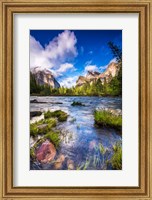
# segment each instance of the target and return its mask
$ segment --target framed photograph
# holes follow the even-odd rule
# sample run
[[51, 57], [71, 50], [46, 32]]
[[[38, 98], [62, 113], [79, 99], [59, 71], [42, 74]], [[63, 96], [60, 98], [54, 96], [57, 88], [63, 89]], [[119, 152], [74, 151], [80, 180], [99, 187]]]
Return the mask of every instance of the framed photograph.
[[151, 0], [134, 1], [126, 0], [105, 1], [101, 0], [89, 0], [85, 2], [80, 0], [68, 1], [40, 0], [36, 1], [1, 0], [1, 49], [0, 53], [1, 59], [0, 87], [1, 91], [1, 130], [0, 147], [1, 153], [0, 168], [2, 184], [0, 188], [1, 199], [85, 199], [152, 199], [152, 181], [151, 177], [152, 169], [151, 162], [152, 158], [151, 149], [152, 145], [151, 134], [151, 63], [151, 8], [152, 4]]

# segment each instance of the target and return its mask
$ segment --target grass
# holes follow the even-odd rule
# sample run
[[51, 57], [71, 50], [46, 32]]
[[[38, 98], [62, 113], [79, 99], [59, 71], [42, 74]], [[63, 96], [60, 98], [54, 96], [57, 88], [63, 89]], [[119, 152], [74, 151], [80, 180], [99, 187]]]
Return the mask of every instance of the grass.
[[94, 114], [95, 123], [100, 126], [108, 126], [116, 128], [121, 129], [122, 125], [122, 116], [118, 116], [114, 115], [108, 111], [102, 110], [100, 111], [95, 111]]
[[116, 143], [113, 147], [114, 154], [113, 155], [111, 159], [111, 162], [113, 169], [120, 170], [122, 169], [122, 148], [120, 144], [118, 143]]
[[35, 152], [35, 148], [33, 146], [30, 150], [30, 157], [33, 159], [37, 158], [36, 157]]
[[[45, 134], [50, 131], [53, 127], [55, 127], [57, 123], [56, 120], [57, 119], [51, 118], [49, 119], [43, 119], [39, 121], [32, 124], [30, 124], [30, 135], [34, 137], [34, 136], [39, 135]], [[45, 126], [40, 126], [43, 125]]]
[[73, 102], [71, 105], [74, 106], [86, 106], [80, 102], [74, 101]]
[[68, 116], [66, 112], [65, 114], [65, 112], [61, 110], [57, 110], [53, 112], [52, 112], [48, 110], [48, 111], [44, 113], [44, 118], [47, 119], [52, 117], [56, 117], [58, 120], [59, 121], [61, 122], [66, 121]]
[[38, 139], [38, 140], [34, 145], [34, 146], [30, 148], [30, 156], [34, 161], [36, 158], [36, 156], [35, 151], [37, 147], [45, 141], [45, 138], [42, 138]]
[[60, 143], [59, 133], [57, 132], [50, 131], [50, 132], [45, 135], [44, 137], [50, 140], [55, 146], [57, 149], [59, 147]]
[[99, 149], [101, 154], [104, 155], [106, 151], [106, 150], [102, 144], [103, 143], [99, 143]]

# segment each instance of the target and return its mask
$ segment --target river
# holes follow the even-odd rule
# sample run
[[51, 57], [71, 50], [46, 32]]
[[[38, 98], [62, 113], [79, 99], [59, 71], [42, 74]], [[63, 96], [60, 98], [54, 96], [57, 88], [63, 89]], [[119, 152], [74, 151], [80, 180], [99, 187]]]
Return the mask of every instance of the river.
[[[43, 97], [31, 96], [30, 100], [35, 99], [40, 102], [47, 102], [45, 103], [30, 103], [30, 110], [33, 111], [62, 110], [69, 114], [67, 121], [58, 124], [57, 129], [62, 132], [61, 137], [61, 144], [58, 150], [58, 155], [64, 155], [68, 159], [72, 160], [76, 169], [98, 170], [111, 169], [111, 165], [106, 165], [107, 160], [109, 160], [112, 155], [112, 146], [118, 142], [122, 143], [122, 132], [111, 128], [101, 127], [95, 126], [94, 122], [94, 118], [93, 114], [95, 109], [101, 108], [105, 107], [106, 108], [122, 109], [122, 99], [118, 97], [79, 97], [71, 96], [73, 97], [57, 96], [51, 96]], [[51, 164], [41, 164], [37, 162], [31, 162], [30, 167], [31, 170], [48, 170], [53, 169]], [[82, 103], [86, 106], [71, 106], [73, 101], [77, 101]], [[105, 150], [104, 155], [101, 155], [98, 147], [101, 143]], [[36, 139], [30, 138], [30, 146], [32, 146]], [[61, 169], [63, 170], [67, 169], [66, 165], [63, 165]], [[32, 118], [31, 121], [32, 122], [39, 118]]]

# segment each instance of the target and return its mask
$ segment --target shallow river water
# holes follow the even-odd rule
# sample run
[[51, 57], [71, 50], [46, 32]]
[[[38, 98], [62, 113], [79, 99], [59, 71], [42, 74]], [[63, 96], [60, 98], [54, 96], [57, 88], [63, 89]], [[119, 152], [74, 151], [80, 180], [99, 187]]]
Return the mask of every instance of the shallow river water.
[[[42, 97], [32, 96], [30, 100], [35, 99], [40, 102], [48, 102], [46, 103], [30, 103], [30, 110], [33, 111], [62, 110], [69, 114], [67, 121], [58, 124], [57, 129], [61, 131], [61, 144], [56, 156], [63, 154], [67, 160], [72, 160], [73, 166], [74, 164], [74, 169], [78, 169], [95, 170], [111, 169], [111, 165], [106, 164], [111, 157], [113, 153], [112, 147], [117, 142], [122, 143], [122, 136], [121, 131], [116, 130], [111, 128], [96, 127], [94, 123], [94, 118], [93, 114], [95, 109], [102, 108], [104, 107], [120, 109], [122, 108], [122, 99], [117, 97], [118, 98], [106, 97], [61, 97]], [[31, 170], [46, 170], [53, 169], [53, 164], [41, 164], [37, 162], [31, 162], [30, 165]], [[72, 101], [78, 101], [86, 105], [84, 106], [71, 106]], [[101, 144], [104, 148], [105, 152], [101, 155], [99, 145]], [[30, 146], [32, 146], [37, 139], [30, 138]], [[67, 165], [65, 161], [61, 169], [63, 170], [67, 169]], [[31, 121], [38, 120], [38, 118], [32, 118]]]

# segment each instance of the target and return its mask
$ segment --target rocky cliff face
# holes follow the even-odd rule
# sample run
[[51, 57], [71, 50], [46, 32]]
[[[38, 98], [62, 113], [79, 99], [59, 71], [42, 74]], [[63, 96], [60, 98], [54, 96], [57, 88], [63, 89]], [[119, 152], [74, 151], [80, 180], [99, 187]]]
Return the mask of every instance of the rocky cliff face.
[[119, 65], [117, 63], [113, 62], [111, 63], [110, 63], [105, 71], [106, 72], [101, 73], [97, 72], [88, 71], [88, 73], [85, 77], [83, 76], [79, 76], [78, 80], [76, 82], [76, 86], [81, 86], [86, 83], [90, 83], [98, 80], [99, 78], [103, 84], [105, 82], [103, 81], [109, 82], [112, 78], [113, 77], [117, 76], [119, 71]]
[[34, 67], [36, 68], [32, 68], [31, 71], [31, 72], [34, 76], [36, 80], [37, 84], [42, 85], [48, 85], [52, 87], [53, 88], [59, 88], [60, 86], [60, 85], [56, 80], [53, 75], [51, 71], [47, 69], [42, 70], [40, 67]]

